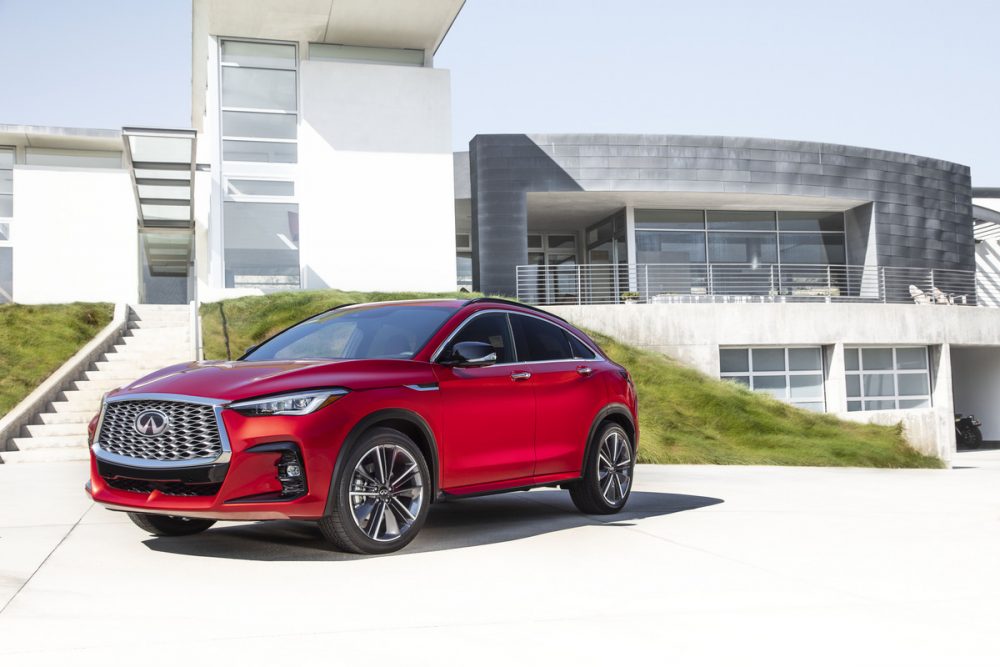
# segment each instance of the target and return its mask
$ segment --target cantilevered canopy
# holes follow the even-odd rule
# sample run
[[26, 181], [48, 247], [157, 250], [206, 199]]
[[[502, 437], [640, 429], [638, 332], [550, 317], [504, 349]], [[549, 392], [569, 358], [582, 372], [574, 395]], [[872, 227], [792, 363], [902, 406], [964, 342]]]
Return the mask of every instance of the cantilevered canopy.
[[151, 274], [157, 276], [182, 276], [187, 274], [193, 251], [193, 230], [194, 226], [193, 201], [194, 175], [196, 164], [196, 132], [192, 130], [179, 130], [144, 128], [123, 128], [122, 134], [127, 162], [136, 198], [140, 236], [147, 265]]

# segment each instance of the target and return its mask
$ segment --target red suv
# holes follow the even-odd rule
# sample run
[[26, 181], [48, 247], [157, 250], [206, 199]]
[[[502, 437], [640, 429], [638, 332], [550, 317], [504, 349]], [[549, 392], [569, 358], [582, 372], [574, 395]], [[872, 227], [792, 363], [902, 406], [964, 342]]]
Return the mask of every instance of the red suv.
[[635, 390], [627, 370], [608, 360], [592, 339], [556, 316], [511, 302], [487, 299], [403, 301], [339, 307], [298, 323], [250, 350], [236, 362], [211, 361], [178, 365], [162, 369], [106, 396], [100, 413], [91, 424], [91, 478], [86, 488], [96, 502], [127, 513], [138, 526], [156, 535], [187, 535], [205, 530], [217, 520], [303, 519], [317, 521], [324, 535], [341, 549], [359, 553], [387, 553], [413, 540], [434, 501], [548, 485], [568, 489], [575, 505], [584, 513], [611, 514], [623, 508], [631, 490], [638, 435]]

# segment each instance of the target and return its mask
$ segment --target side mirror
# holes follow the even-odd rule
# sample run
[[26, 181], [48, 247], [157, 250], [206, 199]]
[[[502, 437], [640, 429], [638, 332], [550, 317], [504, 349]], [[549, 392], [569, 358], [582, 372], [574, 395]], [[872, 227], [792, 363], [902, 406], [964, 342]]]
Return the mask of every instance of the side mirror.
[[450, 357], [445, 363], [461, 367], [478, 367], [491, 365], [497, 362], [496, 352], [493, 346], [484, 342], [467, 341], [469, 342], [459, 342], [453, 346]]
[[260, 344], [253, 344], [246, 348], [243, 355], [244, 357], [248, 355], [260, 347]]

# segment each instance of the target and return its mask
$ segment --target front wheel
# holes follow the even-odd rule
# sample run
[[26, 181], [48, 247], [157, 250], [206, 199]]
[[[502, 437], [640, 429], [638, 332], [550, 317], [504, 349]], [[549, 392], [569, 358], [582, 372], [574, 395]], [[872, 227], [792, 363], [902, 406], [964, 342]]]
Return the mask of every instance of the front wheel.
[[401, 549], [415, 537], [426, 519], [431, 495], [430, 475], [426, 461], [416, 444], [401, 432], [386, 427], [373, 430], [349, 452], [331, 489], [335, 495], [334, 509], [330, 515], [320, 520], [319, 526], [324, 536], [342, 550], [362, 554], [385, 554]]
[[183, 536], [195, 534], [205, 531], [217, 522], [213, 520], [184, 517], [128, 512], [127, 514], [134, 524], [146, 531], [157, 536]]
[[616, 423], [606, 422], [598, 431], [595, 443], [590, 449], [585, 465], [583, 478], [569, 486], [571, 498], [576, 507], [582, 512], [588, 514], [611, 514], [620, 511], [626, 503], [630, 494], [635, 465], [634, 444], [625, 430]]

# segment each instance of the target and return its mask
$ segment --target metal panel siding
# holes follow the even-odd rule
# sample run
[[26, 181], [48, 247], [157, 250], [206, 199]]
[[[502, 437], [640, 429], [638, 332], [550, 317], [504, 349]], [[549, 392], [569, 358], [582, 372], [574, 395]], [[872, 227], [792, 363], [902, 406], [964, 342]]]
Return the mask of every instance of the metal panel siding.
[[488, 293], [514, 294], [514, 266], [526, 263], [527, 207], [525, 193], [551, 191], [643, 191], [756, 193], [838, 197], [872, 202], [878, 261], [881, 265], [975, 270], [975, 248], [971, 232], [971, 188], [969, 167], [936, 159], [853, 146], [758, 138], [664, 135], [541, 134], [537, 135], [477, 135], [470, 143], [475, 287]]

